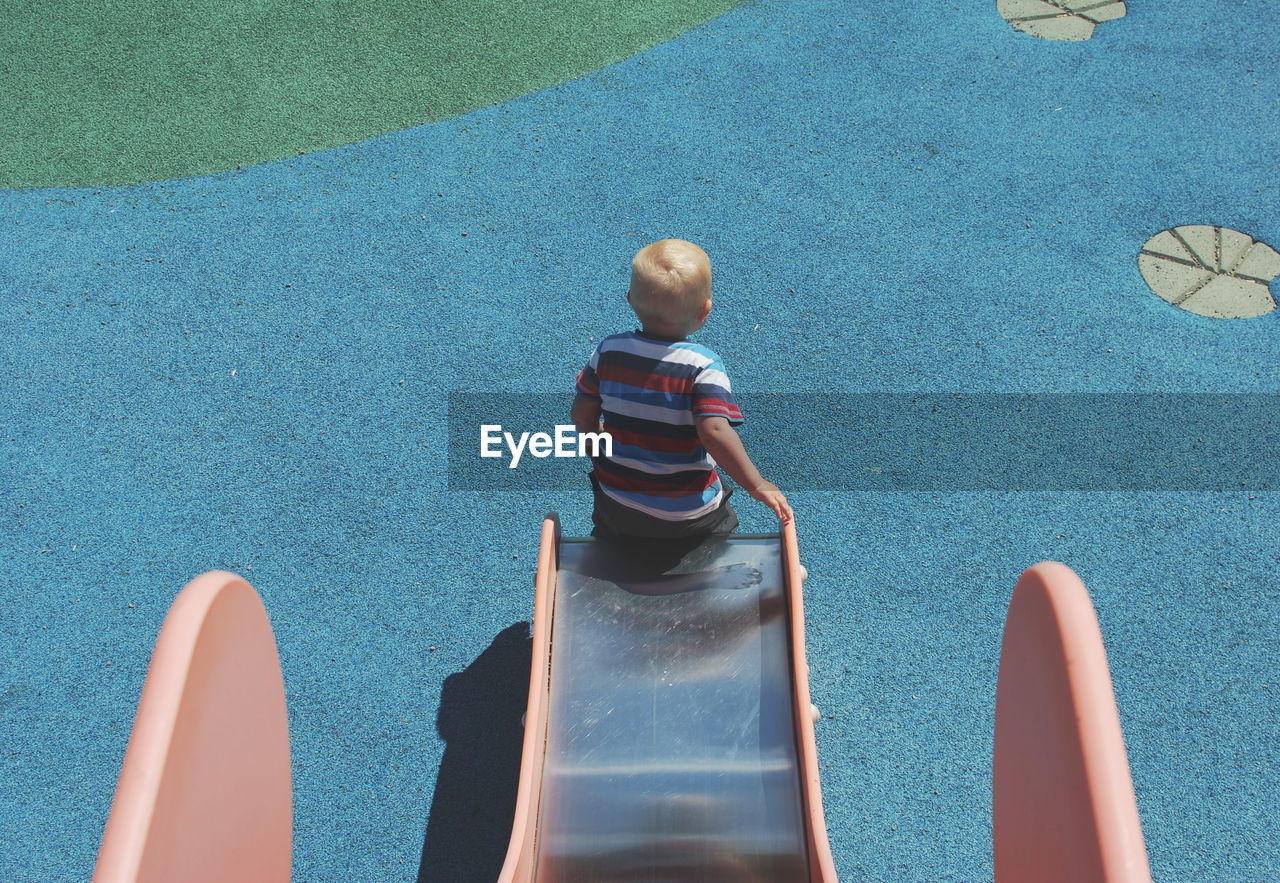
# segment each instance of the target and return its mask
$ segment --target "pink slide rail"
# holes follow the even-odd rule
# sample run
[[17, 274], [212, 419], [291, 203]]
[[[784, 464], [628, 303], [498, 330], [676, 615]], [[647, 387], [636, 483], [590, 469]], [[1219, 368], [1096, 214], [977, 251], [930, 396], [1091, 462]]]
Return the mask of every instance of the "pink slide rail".
[[1044, 561], [1026, 570], [1017, 582], [1006, 619], [997, 687], [993, 773], [993, 849], [996, 883], [1150, 883], [1151, 876], [1113, 688], [1096, 613], [1081, 580], [1066, 565]]
[[249, 583], [232, 573], [213, 571], [190, 581], [173, 602], [156, 642], [94, 872], [93, 883], [205, 883], [289, 881], [291, 871], [291, 775], [284, 681], [272, 631], [264, 606]]
[[808, 680], [809, 669], [806, 658], [805, 621], [803, 605], [803, 587], [805, 572], [800, 563], [796, 525], [794, 518], [782, 528], [783, 563], [789, 608], [793, 690], [793, 719], [795, 723], [798, 757], [801, 774], [802, 798], [806, 815], [806, 837], [809, 860], [809, 878], [812, 883], [836, 883], [837, 875], [830, 849], [821, 794], [820, 773], [814, 728], [818, 715], [817, 707], [812, 704]]
[[517, 799], [509, 848], [497, 883], [529, 883], [533, 880], [537, 851], [537, 809], [540, 797], [547, 738], [551, 640], [552, 636], [551, 614], [557, 578], [559, 525], [556, 516], [548, 516], [543, 522], [535, 581], [535, 598], [532, 637], [532, 660]]

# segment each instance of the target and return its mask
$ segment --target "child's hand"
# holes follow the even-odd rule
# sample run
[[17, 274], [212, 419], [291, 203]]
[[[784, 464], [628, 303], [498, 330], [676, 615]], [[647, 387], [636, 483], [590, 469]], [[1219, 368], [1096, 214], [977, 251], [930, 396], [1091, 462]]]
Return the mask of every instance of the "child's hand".
[[767, 505], [784, 524], [790, 522], [793, 517], [793, 512], [785, 497], [776, 485], [767, 481], [763, 481], [753, 489], [748, 492], [752, 498]]

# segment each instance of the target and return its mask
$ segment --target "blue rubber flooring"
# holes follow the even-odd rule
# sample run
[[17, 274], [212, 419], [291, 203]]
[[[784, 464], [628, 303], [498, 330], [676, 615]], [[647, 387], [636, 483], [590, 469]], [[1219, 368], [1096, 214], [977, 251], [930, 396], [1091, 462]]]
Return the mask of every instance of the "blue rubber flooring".
[[[528, 620], [540, 516], [558, 509], [570, 534], [589, 529], [587, 489], [492, 493], [450, 490], [444, 457], [449, 393], [564, 391], [598, 339], [633, 325], [623, 301], [630, 255], [645, 242], [672, 235], [703, 244], [716, 267], [716, 309], [698, 339], [723, 355], [738, 392], [1278, 392], [1280, 313], [1248, 321], [1210, 321], [1174, 309], [1148, 292], [1134, 260], [1146, 238], [1175, 224], [1220, 223], [1280, 246], [1280, 68], [1268, 30], [1280, 3], [1137, 4], [1085, 43], [1051, 43], [1013, 32], [990, 5], [927, 1], [907, 6], [752, 2], [635, 58], [508, 103], [334, 150], [216, 176], [115, 189], [0, 192], [0, 369], [5, 379], [0, 645], [0, 879], [85, 880], [91, 869], [154, 638], [171, 598], [192, 575], [220, 567], [248, 576], [272, 613], [289, 692], [295, 768], [296, 880], [490, 880], [508, 832], [487, 824], [485, 794], [467, 796], [467, 775], [500, 792], [501, 774], [485, 780], [485, 732], [511, 732], [523, 694], [518, 624]], [[1001, 620], [1018, 571], [1045, 557], [1071, 564], [1091, 588], [1107, 644], [1154, 876], [1161, 881], [1257, 881], [1280, 875], [1278, 496], [1274, 493], [836, 493], [789, 487], [808, 569], [809, 650], [828, 825], [842, 880], [979, 880], [991, 878], [988, 775]], [[739, 507], [746, 531], [771, 527], [744, 495]], [[826, 439], [794, 454], [822, 462]]]

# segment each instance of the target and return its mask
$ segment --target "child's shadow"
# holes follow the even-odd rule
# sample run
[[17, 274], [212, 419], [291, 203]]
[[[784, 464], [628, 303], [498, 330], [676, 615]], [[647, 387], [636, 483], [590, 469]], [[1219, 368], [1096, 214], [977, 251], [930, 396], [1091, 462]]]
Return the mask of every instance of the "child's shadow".
[[418, 875], [418, 883], [463, 883], [468, 880], [489, 883], [499, 877], [511, 832], [518, 786], [523, 735], [521, 719], [525, 711], [531, 661], [530, 624], [520, 622], [503, 630], [469, 667], [444, 679], [436, 727], [446, 743], [430, 810]]

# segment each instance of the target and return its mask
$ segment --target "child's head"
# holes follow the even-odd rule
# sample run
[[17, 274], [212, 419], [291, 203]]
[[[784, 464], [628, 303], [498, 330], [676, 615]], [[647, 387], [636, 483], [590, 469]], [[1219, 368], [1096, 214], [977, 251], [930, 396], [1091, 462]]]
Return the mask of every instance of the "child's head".
[[667, 336], [682, 337], [702, 327], [711, 309], [712, 274], [708, 255], [695, 244], [680, 239], [666, 239], [646, 245], [634, 256], [628, 301], [647, 331]]

